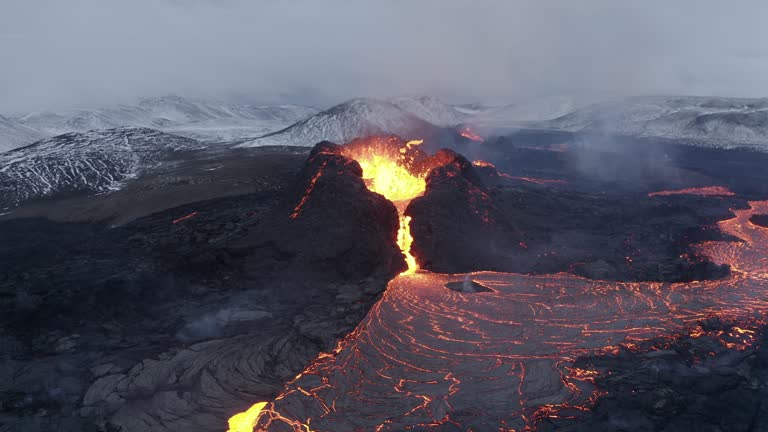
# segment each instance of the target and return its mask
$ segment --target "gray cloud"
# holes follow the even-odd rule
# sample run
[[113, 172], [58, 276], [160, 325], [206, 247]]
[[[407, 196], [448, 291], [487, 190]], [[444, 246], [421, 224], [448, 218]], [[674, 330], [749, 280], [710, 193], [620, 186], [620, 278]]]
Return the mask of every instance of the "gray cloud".
[[622, 2], [611, 0], [553, 1], [485, 1], [435, 0], [409, 1], [215, 0], [3, 0], [0, 4], [0, 112], [130, 102], [137, 97], [170, 93], [223, 99], [241, 97], [268, 102], [280, 100], [325, 104], [356, 96], [381, 96], [431, 93], [451, 99], [501, 101], [557, 94], [630, 94], [669, 93], [767, 96], [768, 88], [768, 26], [764, 25], [768, 4], [762, 0], [731, 2], [698, 0]]

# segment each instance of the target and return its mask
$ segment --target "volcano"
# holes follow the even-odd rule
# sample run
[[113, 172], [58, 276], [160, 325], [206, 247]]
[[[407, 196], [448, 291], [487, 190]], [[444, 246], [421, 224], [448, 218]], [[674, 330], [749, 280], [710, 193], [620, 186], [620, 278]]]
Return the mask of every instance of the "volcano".
[[[411, 217], [407, 213], [409, 205], [413, 199], [422, 196], [427, 188], [427, 179], [432, 171], [438, 168], [451, 165], [458, 156], [449, 151], [439, 152], [433, 156], [429, 156], [419, 148], [423, 141], [419, 140], [404, 141], [395, 136], [356, 139], [343, 146], [338, 146], [331, 143], [320, 143], [313, 149], [310, 160], [320, 157], [333, 159], [344, 158], [341, 164], [347, 166], [351, 164], [354, 171], [358, 171], [368, 190], [382, 196], [393, 204], [398, 213], [399, 227], [397, 234], [397, 243], [407, 263], [407, 273], [414, 273], [418, 268], [417, 259], [410, 253], [413, 240], [411, 233]], [[337, 176], [342, 172], [330, 165], [328, 160], [324, 160], [308, 182], [306, 191], [290, 215], [291, 220], [299, 218], [308, 202], [312, 198], [318, 180], [325, 176]]]
[[323, 140], [344, 143], [356, 138], [374, 135], [396, 134], [407, 139], [418, 139], [440, 132], [438, 127], [392, 103], [375, 99], [359, 98], [342, 103], [292, 125], [284, 129], [241, 144], [242, 148], [269, 145], [290, 145], [311, 146]]
[[[340, 145], [325, 141], [306, 151], [276, 147], [212, 151], [193, 141], [141, 129], [75, 135], [19, 155], [18, 169], [37, 166], [35, 155], [52, 155], [38, 171], [56, 175], [56, 160], [89, 161], [107, 181], [113, 173], [93, 149], [146, 161], [118, 191], [82, 190], [71, 198], [66, 184], [35, 202], [23, 200], [0, 220], [0, 256], [4, 266], [0, 289], [8, 407], [1, 417], [15, 431], [42, 429], [156, 431], [224, 429], [268, 431], [443, 430], [606, 430], [619, 419], [630, 419], [628, 430], [652, 430], [682, 423], [696, 429], [708, 424], [761, 425], [764, 366], [766, 204], [758, 178], [766, 161], [760, 154], [676, 146], [651, 153], [672, 155], [663, 171], [637, 169], [618, 192], [608, 180], [566, 167], [579, 157], [605, 162], [560, 134], [518, 134], [506, 139], [465, 140], [460, 154], [419, 137], [369, 136]], [[72, 184], [91, 178], [73, 171]], [[136, 196], [152, 198], [137, 207]]]

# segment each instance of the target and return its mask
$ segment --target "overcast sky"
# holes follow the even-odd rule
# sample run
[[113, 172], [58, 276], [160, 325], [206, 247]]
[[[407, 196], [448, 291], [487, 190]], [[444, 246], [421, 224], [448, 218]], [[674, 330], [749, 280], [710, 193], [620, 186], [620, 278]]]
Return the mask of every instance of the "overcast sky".
[[168, 94], [225, 99], [237, 98], [266, 102], [283, 101], [324, 105], [357, 96], [378, 97], [407, 94], [431, 94], [455, 101], [502, 102], [551, 95], [657, 94], [662, 93], [768, 97], [768, 0], [717, 1], [699, 0], [634, 1], [596, 0], [563, 1], [349, 0], [0, 0], [0, 113], [131, 102], [138, 97]]

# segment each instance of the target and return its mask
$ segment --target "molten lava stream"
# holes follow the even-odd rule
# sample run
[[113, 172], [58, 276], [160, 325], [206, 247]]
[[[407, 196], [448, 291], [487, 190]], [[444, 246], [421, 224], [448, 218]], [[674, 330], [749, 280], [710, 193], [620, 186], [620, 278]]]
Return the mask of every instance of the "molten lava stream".
[[410, 217], [404, 215], [405, 210], [412, 199], [422, 195], [426, 189], [426, 176], [428, 172], [415, 172], [413, 166], [414, 162], [413, 157], [409, 152], [424, 142], [420, 140], [409, 141], [402, 147], [394, 147], [387, 144], [390, 140], [372, 138], [370, 146], [345, 147], [344, 155], [357, 161], [361, 166], [363, 173], [363, 178], [369, 190], [380, 194], [394, 203], [397, 209], [399, 218], [399, 228], [397, 236], [397, 243], [405, 257], [408, 268], [404, 273], [409, 274], [413, 273], [418, 269], [418, 265], [410, 250], [413, 239], [410, 233]]
[[464, 127], [460, 129], [459, 134], [463, 137], [476, 142], [484, 142], [484, 139], [478, 134], [469, 126], [464, 126]]
[[[448, 423], [475, 430], [521, 430], [535, 426], [536, 419], [557, 415], [561, 408], [586, 409], [600, 395], [593, 383], [597, 372], [572, 368], [571, 363], [580, 355], [613, 351], [619, 343], [629, 346], [638, 341], [690, 331], [700, 335], [701, 329], [690, 329], [698, 320], [712, 315], [728, 319], [749, 319], [768, 310], [768, 300], [765, 296], [768, 241], [768, 230], [748, 223], [751, 214], [768, 212], [768, 202], [752, 202], [752, 209], [735, 211], [735, 218], [719, 223], [724, 233], [740, 237], [744, 242], [711, 242], [700, 245], [703, 251], [734, 266], [733, 276], [725, 280], [684, 283], [641, 283], [593, 281], [566, 274], [535, 276], [484, 272], [468, 275], [494, 291], [471, 294], [446, 290], [444, 283], [463, 280], [465, 275], [442, 275], [423, 272], [401, 275], [391, 281], [381, 301], [374, 306], [361, 324], [330, 354], [322, 354], [269, 404], [256, 421], [256, 431], [365, 431], [437, 430]], [[751, 342], [749, 329], [740, 328], [734, 332], [746, 344]], [[723, 342], [727, 347], [740, 348], [740, 342]]]
[[398, 246], [404, 255], [408, 269], [402, 274], [413, 274], [418, 268], [418, 264], [411, 252], [411, 248], [413, 240], [410, 230], [411, 216], [404, 216], [404, 207], [407, 207], [407, 203], [402, 209], [398, 205], [399, 225], [399, 229], [397, 235], [397, 242]]
[[728, 189], [728, 188], [720, 186], [709, 186], [705, 187], [699, 187], [674, 190], [668, 190], [653, 192], [648, 194], [649, 197], [683, 195], [713, 196], [733, 196], [736, 194]]

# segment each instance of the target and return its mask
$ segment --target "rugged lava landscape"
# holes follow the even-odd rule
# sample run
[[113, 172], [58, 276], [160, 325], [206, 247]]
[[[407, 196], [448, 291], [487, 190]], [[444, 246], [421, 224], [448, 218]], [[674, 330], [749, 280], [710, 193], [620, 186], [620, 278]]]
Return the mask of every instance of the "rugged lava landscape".
[[[768, 431], [768, 353], [765, 348], [768, 302], [768, 159], [758, 140], [726, 144], [689, 135], [647, 136], [603, 130], [554, 127], [568, 119], [504, 129], [481, 121], [500, 117], [499, 111], [441, 105], [435, 99], [400, 99], [393, 102], [357, 99], [321, 112], [290, 108], [305, 119], [250, 140], [217, 131], [202, 140], [194, 127], [154, 120], [164, 131], [134, 123], [83, 131], [74, 128], [0, 154], [0, 431], [329, 431]], [[163, 101], [190, 115], [195, 103], [172, 97]], [[691, 99], [697, 107], [713, 106], [716, 100]], [[207, 126], [230, 122], [208, 117]], [[150, 112], [148, 102], [130, 113]]]

